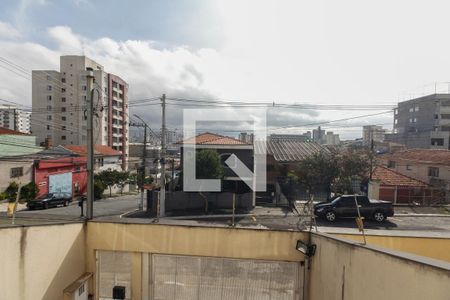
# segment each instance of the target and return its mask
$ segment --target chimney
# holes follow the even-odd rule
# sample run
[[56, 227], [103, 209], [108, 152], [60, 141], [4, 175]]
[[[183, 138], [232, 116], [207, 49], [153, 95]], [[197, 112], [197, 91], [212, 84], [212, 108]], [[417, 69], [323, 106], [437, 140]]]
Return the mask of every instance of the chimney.
[[46, 138], [45, 141], [45, 145], [44, 143], [45, 149], [49, 149], [53, 147], [53, 143], [51, 138]]

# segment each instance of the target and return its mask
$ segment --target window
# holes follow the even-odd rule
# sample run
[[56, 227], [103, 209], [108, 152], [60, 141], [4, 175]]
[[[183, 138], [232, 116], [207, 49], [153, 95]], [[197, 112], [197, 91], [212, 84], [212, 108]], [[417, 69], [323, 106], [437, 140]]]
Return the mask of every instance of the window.
[[70, 64], [70, 67], [74, 66], [72, 65], [74, 64]]
[[428, 170], [428, 176], [431, 177], [439, 177], [439, 168], [437, 167], [429, 167]]
[[65, 107], [61, 107], [61, 112], [66, 112], [66, 108]]
[[62, 126], [61, 128], [62, 130], [66, 130], [66, 126]]
[[82, 88], [83, 91], [86, 91], [87, 90], [87, 86], [85, 85], [83, 85]]
[[62, 121], [66, 121], [66, 117], [64, 116], [61, 117]]
[[419, 111], [419, 106], [416, 106], [414, 109], [415, 112]]
[[439, 119], [439, 115], [438, 114], [434, 114], [434, 119]]
[[407, 164], [406, 166], [406, 170], [412, 170], [412, 169], [411, 165]]
[[48, 91], [52, 91], [52, 86], [50, 85], [48, 85], [47, 89]]
[[66, 102], [66, 98], [64, 97], [62, 97], [61, 100], [61, 102]]
[[450, 114], [441, 114], [441, 119], [450, 119]]
[[47, 118], [47, 120], [52, 120], [52, 116], [50, 115], [48, 115]]
[[82, 96], [82, 99], [85, 101], [87, 101], [87, 96]]
[[47, 130], [50, 130], [50, 125], [47, 125]]
[[78, 292], [78, 296], [81, 296], [85, 291], [85, 285], [84, 283], [79, 287]]
[[47, 98], [47, 100], [51, 101], [52, 100], [52, 96], [50, 95], [48, 95]]
[[398, 109], [397, 107], [394, 111], [394, 114], [397, 115], [398, 113]]
[[61, 136], [61, 140], [66, 140], [66, 136]]
[[394, 119], [394, 124], [398, 124], [398, 119]]
[[409, 123], [413, 123], [413, 118], [409, 118]]
[[396, 166], [396, 162], [394, 161], [389, 161], [388, 164], [388, 168], [395, 168]]
[[443, 146], [444, 144], [444, 139], [442, 138], [431, 138], [431, 145], [436, 146]]
[[64, 79], [63, 77], [61, 80], [62, 83], [65, 83], [66, 81], [65, 77]]
[[67, 91], [65, 90], [67, 89], [63, 88], [61, 90], [63, 93]]
[[52, 110], [52, 106], [50, 105], [47, 106], [47, 111], [51, 111]]
[[417, 118], [414, 118], [413, 121], [413, 123], [417, 123]]
[[412, 106], [410, 109], [409, 107], [409, 112], [413, 112], [414, 110], [414, 108]]
[[14, 178], [18, 177], [23, 176], [23, 167], [14, 167], [16, 168], [11, 168], [10, 171], [10, 178]]

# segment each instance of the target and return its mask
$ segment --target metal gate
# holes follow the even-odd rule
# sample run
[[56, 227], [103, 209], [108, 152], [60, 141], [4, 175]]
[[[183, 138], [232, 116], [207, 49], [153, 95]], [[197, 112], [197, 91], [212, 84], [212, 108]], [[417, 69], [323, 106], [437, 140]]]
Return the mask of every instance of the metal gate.
[[166, 255], [151, 255], [149, 262], [149, 298], [157, 300], [176, 299], [191, 300], [213, 300], [217, 299], [232, 300], [242, 299], [249, 300], [282, 300], [301, 299], [303, 274], [299, 263], [293, 262], [264, 261], [260, 260], [238, 259]]

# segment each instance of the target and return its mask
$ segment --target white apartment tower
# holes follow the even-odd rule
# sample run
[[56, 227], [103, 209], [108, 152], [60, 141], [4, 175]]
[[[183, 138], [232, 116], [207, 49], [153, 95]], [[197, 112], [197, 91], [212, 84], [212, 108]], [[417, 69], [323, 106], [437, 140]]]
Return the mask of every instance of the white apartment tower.
[[44, 143], [48, 139], [52, 140], [53, 145], [87, 145], [87, 122], [86, 111], [88, 94], [86, 76], [90, 70], [94, 73], [95, 80], [94, 87], [99, 91], [94, 93], [94, 107], [96, 111], [94, 118], [94, 144], [106, 145], [123, 152], [123, 168], [127, 169], [128, 143], [128, 84], [118, 76], [105, 72], [104, 67], [96, 62], [84, 56], [60, 56], [60, 71], [48, 70], [32, 70], [32, 103], [33, 113], [31, 117], [31, 131], [37, 138], [37, 143]]
[[30, 118], [31, 112], [18, 108], [13, 105], [0, 105], [0, 127], [6, 128], [17, 131], [25, 133], [30, 133]]

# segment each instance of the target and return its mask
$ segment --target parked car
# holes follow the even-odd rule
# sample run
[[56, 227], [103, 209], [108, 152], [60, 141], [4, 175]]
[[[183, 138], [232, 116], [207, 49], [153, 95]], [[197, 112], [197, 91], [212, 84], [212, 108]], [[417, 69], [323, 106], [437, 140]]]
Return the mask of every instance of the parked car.
[[324, 218], [332, 223], [338, 218], [354, 218], [358, 216], [357, 207], [356, 208], [355, 197], [356, 197], [359, 206], [360, 214], [367, 219], [372, 219], [378, 222], [382, 222], [386, 220], [387, 217], [391, 217], [394, 213], [392, 203], [388, 201], [376, 200], [372, 200], [365, 196], [357, 195], [342, 195], [329, 202], [325, 202], [319, 203], [314, 206], [314, 212], [316, 216]]
[[27, 206], [27, 207], [31, 210], [38, 208], [46, 209], [52, 207], [56, 207], [59, 205], [67, 206], [72, 200], [72, 195], [69, 193], [50, 193], [48, 194], [42, 198], [32, 200], [28, 201]]

